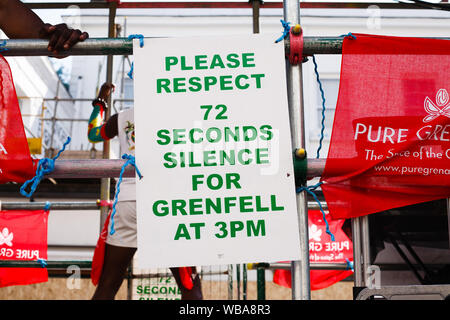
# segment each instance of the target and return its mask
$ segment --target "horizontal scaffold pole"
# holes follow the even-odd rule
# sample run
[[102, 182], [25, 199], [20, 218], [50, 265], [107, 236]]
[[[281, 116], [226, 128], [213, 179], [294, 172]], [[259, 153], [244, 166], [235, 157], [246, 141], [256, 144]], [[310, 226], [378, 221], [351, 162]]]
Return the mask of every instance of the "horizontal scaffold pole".
[[[122, 166], [125, 164], [126, 160], [118, 159], [103, 159], [81, 160], [64, 160], [63, 159], [55, 161], [54, 171], [45, 177], [58, 178], [110, 178], [119, 177]], [[306, 174], [308, 179], [319, 177], [321, 176], [325, 166], [325, 159], [308, 159], [307, 166], [307, 170]], [[135, 169], [131, 166], [127, 166], [124, 171], [123, 177], [135, 177]]]
[[[91, 38], [76, 44], [69, 50], [63, 52], [64, 55], [78, 56], [103, 55], [133, 55], [133, 49], [132, 40], [126, 38]], [[48, 41], [37, 39], [10, 39], [6, 40], [1, 40], [2, 56], [51, 56], [52, 53], [48, 51]], [[308, 56], [316, 54], [341, 54], [343, 41], [343, 36], [339, 37], [304, 37], [303, 55]], [[288, 52], [290, 47], [288, 38], [285, 42], [285, 47]], [[435, 37], [434, 39], [450, 40], [450, 38], [440, 37]]]
[[[68, 261], [46, 261], [46, 265], [45, 268], [50, 269], [66, 269], [71, 266], [77, 266], [84, 269], [90, 269], [92, 265], [92, 261], [84, 260], [70, 260]], [[41, 263], [37, 261], [9, 260], [0, 260], [0, 268], [41, 268], [43, 267]], [[344, 263], [311, 263], [311, 270], [348, 270], [349, 266]], [[252, 264], [254, 265], [249, 270], [260, 268], [275, 270], [276, 269], [290, 269], [290, 264], [286, 263], [271, 264], [265, 263]], [[132, 275], [132, 278], [148, 278], [162, 276], [161, 272], [153, 274]], [[211, 272], [204, 272], [203, 275], [224, 274], [228, 272], [219, 272], [221, 273]]]
[[[67, 261], [66, 260], [62, 261], [46, 261], [45, 264], [46, 264], [45, 268], [50, 269], [66, 269], [71, 266], [77, 266], [84, 269], [90, 269], [92, 265], [92, 261], [84, 260], [71, 260]], [[5, 268], [41, 268], [44, 266], [40, 262], [36, 261], [12, 260], [0, 260], [0, 267]]]
[[[50, 211], [59, 210], [98, 210], [102, 206], [100, 200], [95, 201], [81, 202], [50, 202]], [[1, 202], [1, 209], [6, 211], [11, 210], [43, 210], [47, 206], [47, 202]], [[318, 202], [308, 202], [308, 208], [312, 210], [319, 210], [320, 208]], [[327, 208], [326, 202], [321, 202], [321, 206], [325, 211]]]
[[[90, 38], [78, 43], [71, 49], [63, 53], [74, 56], [85, 55], [133, 55], [133, 49], [132, 40], [126, 38]], [[47, 56], [52, 54], [48, 50], [48, 41], [37, 39], [10, 39], [4, 41], [2, 55], [7, 56]], [[303, 52], [305, 55], [320, 54], [340, 54], [342, 47], [343, 37], [305, 37]], [[289, 49], [289, 43], [286, 39], [285, 43], [287, 51]]]
[[[128, 40], [128, 38], [90, 38], [78, 43], [69, 50], [63, 52], [64, 55], [131, 55], [133, 50], [132, 45], [132, 40]], [[4, 44], [1, 48], [6, 51], [2, 51], [2, 56], [48, 56], [53, 54], [47, 50], [48, 42], [49, 41], [37, 39], [10, 39], [4, 40]]]
[[[99, 200], [95, 201], [75, 202], [50, 202], [50, 210], [96, 210], [100, 208], [102, 202]], [[1, 202], [1, 210], [43, 210], [46, 206], [48, 202]]]
[[[279, 262], [281, 263], [255, 263], [247, 264], [248, 271], [249, 270], [254, 270], [260, 268], [271, 270], [281, 269], [285, 269], [290, 270], [291, 268], [291, 264], [289, 263], [283, 263]], [[349, 270], [350, 266], [346, 263], [310, 263], [310, 269], [313, 270]]]

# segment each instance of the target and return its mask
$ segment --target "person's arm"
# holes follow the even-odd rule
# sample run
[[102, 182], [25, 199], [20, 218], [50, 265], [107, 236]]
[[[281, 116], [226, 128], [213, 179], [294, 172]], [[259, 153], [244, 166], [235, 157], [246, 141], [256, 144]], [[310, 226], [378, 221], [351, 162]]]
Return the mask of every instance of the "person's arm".
[[110, 92], [114, 90], [114, 85], [112, 84], [106, 83], [102, 85], [99, 93], [98, 98], [93, 101], [93, 110], [90, 117], [88, 127], [88, 138], [90, 142], [95, 143], [104, 141], [110, 139], [114, 137], [118, 134], [118, 130], [117, 113], [110, 117], [106, 123], [104, 121], [104, 115], [107, 108], [106, 101], [110, 93]]
[[62, 50], [66, 50], [70, 48], [78, 42], [83, 41], [89, 37], [88, 33], [75, 29], [71, 29], [65, 24], [52, 25], [44, 22], [31, 10], [19, 0], [0, 0], [0, 27], [10, 39], [16, 38], [20, 39], [31, 38], [49, 39], [48, 50], [56, 54], [60, 53]]

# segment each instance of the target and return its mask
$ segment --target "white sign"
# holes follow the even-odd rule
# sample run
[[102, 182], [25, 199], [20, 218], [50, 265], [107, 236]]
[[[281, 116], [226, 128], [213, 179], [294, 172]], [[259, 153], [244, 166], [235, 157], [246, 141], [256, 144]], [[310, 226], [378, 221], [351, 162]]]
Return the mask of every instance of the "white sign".
[[133, 274], [142, 276], [147, 275], [146, 277], [132, 279], [132, 300], [181, 300], [181, 291], [178, 287], [175, 279], [172, 275], [170, 269], [138, 269], [133, 266]]
[[298, 260], [300, 249], [286, 83], [284, 50], [283, 43], [274, 43], [273, 37], [252, 35], [246, 36], [171, 38], [146, 39], [141, 49], [138, 40], [134, 42], [135, 115], [136, 135], [136, 164], [144, 177], [137, 181], [138, 266], [143, 268], [242, 263], [266, 261]]

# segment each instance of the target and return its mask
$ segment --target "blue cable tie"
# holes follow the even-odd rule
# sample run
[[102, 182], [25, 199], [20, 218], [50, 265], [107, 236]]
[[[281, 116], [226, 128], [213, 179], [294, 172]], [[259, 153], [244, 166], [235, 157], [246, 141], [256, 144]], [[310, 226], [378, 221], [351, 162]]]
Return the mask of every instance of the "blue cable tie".
[[135, 39], [139, 39], [141, 49], [144, 45], [144, 36], [141, 34], [132, 34], [128, 36], [129, 41], [130, 40]]
[[280, 36], [276, 41], [275, 39], [275, 43], [277, 43], [286, 38], [290, 31], [290, 22], [287, 22], [282, 19], [280, 21], [283, 27], [283, 32], [282, 36]]
[[318, 204], [321, 212], [322, 212], [324, 221], [326, 226], [326, 233], [330, 235], [332, 241], [335, 241], [335, 237], [331, 231], [330, 231], [328, 222], [324, 211], [319, 200], [313, 191], [314, 190], [322, 184], [324, 183], [322, 182], [320, 182], [315, 185], [306, 187], [304, 186], [297, 188], [297, 193], [300, 193], [301, 191], [305, 191], [312, 195], [315, 200]]
[[[39, 160], [36, 171], [35, 176], [31, 179], [27, 181], [22, 185], [20, 189], [20, 193], [24, 196], [28, 197], [28, 198], [32, 196], [36, 189], [39, 184], [46, 174], [53, 172], [55, 164], [54, 162], [60, 155], [65, 149], [72, 139], [68, 136], [67, 140], [59, 151], [56, 156], [51, 159], [47, 158], [42, 158], [44, 159]], [[32, 183], [29, 194], [25, 190], [25, 189], [30, 183]]]
[[3, 52], [9, 50], [9, 49], [5, 47], [7, 43], [6, 40], [3, 40], [0, 44], [0, 52]]
[[133, 79], [134, 63], [133, 61], [131, 64], [131, 66], [130, 70], [127, 74], [130, 79]]
[[122, 166], [118, 181], [116, 185], [116, 191], [112, 208], [112, 211], [110, 219], [111, 224], [111, 228], [110, 235], [112, 235], [115, 233], [114, 224], [114, 216], [116, 212], [116, 205], [118, 201], [118, 196], [120, 192], [120, 185], [122, 181], [125, 169], [128, 165], [132, 165], [135, 169], [139, 177], [139, 179], [142, 179], [142, 176], [139, 170], [136, 165], [134, 156], [126, 154], [122, 154], [122, 159], [127, 159], [127, 161]]
[[[135, 39], [139, 39], [140, 47], [142, 48], [144, 45], [144, 36], [141, 34], [131, 34], [133, 35], [129, 35], [128, 38], [130, 40]], [[135, 62], [132, 62], [130, 71], [126, 74], [128, 75], [130, 79], [133, 79], [134, 63]]]
[[354, 40], [356, 40], [356, 36], [355, 36], [350, 32], [347, 34], [342, 35], [339, 37], [345, 37], [343, 38], [347, 37], [350, 37]]
[[347, 269], [354, 271], [354, 263], [347, 258], [346, 257]]
[[37, 261], [41, 266], [42, 268], [46, 268], [48, 264], [47, 265], [47, 261], [41, 258], [38, 258]]
[[44, 211], [49, 211], [50, 209], [51, 203], [48, 201], [46, 201], [46, 203], [44, 207]]
[[320, 152], [321, 150], [324, 137], [325, 123], [325, 112], [326, 108], [325, 104], [326, 102], [324, 93], [318, 70], [318, 66], [316, 62], [315, 57], [316, 56], [312, 55], [312, 60], [314, 64], [314, 69], [319, 87], [320, 93], [321, 93], [322, 103], [322, 109], [321, 116], [322, 114], [321, 127], [319, 146], [317, 152], [316, 158], [320, 158]]

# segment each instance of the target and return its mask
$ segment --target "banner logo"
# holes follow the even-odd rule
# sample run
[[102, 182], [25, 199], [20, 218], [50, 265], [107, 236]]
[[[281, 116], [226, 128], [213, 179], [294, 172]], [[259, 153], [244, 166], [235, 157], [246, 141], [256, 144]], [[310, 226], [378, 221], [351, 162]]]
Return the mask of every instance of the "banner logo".
[[437, 107], [428, 96], [425, 98], [424, 105], [425, 110], [428, 114], [423, 120], [424, 124], [425, 123], [429, 122], [437, 118], [442, 115], [450, 118], [450, 110], [449, 95], [446, 89], [440, 89], [436, 95], [436, 101]]
[[321, 240], [322, 230], [317, 227], [317, 225], [313, 224], [309, 227], [309, 240], [318, 241], [316, 242], [321, 242]]
[[5, 227], [0, 234], [0, 245], [6, 244], [6, 245], [10, 247], [12, 246], [13, 234], [12, 232], [9, 232], [8, 228]]

